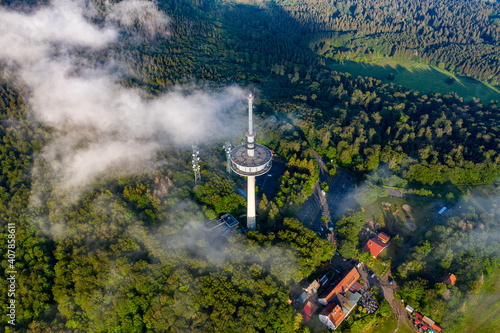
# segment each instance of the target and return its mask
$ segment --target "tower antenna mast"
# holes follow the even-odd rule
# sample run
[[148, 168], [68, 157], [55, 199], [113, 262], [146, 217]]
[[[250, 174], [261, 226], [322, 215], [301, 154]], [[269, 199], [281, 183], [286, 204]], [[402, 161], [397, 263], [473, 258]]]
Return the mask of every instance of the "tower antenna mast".
[[228, 140], [225, 145], [223, 147], [225, 151], [226, 157], [226, 170], [229, 175], [231, 172], [231, 161], [230, 157], [231, 151], [231, 144]]
[[231, 164], [231, 169], [238, 175], [247, 177], [247, 228], [251, 230], [256, 230], [255, 178], [257, 176], [263, 175], [270, 170], [272, 162], [272, 154], [269, 148], [255, 143], [255, 133], [253, 127], [253, 101], [254, 97], [252, 93], [247, 94], [248, 106], [248, 131], [246, 134], [246, 143], [238, 146], [231, 150], [230, 154]]
[[199, 151], [196, 145], [192, 145], [193, 152], [192, 155], [192, 166], [194, 174], [195, 182], [196, 185], [201, 179], [200, 168], [199, 162], [200, 163]]

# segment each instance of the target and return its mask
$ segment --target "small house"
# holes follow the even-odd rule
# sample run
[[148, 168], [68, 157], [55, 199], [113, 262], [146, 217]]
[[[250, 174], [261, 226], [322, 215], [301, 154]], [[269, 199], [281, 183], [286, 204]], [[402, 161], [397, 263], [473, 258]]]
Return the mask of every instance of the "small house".
[[303, 292], [299, 294], [299, 295], [296, 299], [299, 304], [303, 304], [306, 300], [308, 297], [307, 293], [304, 290]]
[[373, 238], [372, 238], [367, 241], [367, 242], [364, 248], [364, 250], [370, 252], [373, 256], [375, 258], [384, 250], [387, 245], [385, 244], [381, 241], [377, 239]]
[[316, 295], [318, 290], [320, 287], [320, 283], [316, 280], [314, 280], [305, 290], [308, 295], [311, 296]]
[[442, 278], [443, 283], [447, 285], [455, 285], [456, 281], [456, 276], [454, 274], [450, 273], [449, 274]]
[[431, 318], [430, 318], [426, 316], [425, 315], [422, 319], [422, 321], [430, 327], [431, 327], [436, 324], [435, 323]]
[[320, 321], [326, 325], [329, 329], [334, 330], [341, 324], [345, 317], [345, 314], [340, 306], [336, 304], [330, 303], [320, 312], [319, 317]]
[[446, 212], [447, 207], [444, 207], [440, 209], [437, 214], [439, 214], [440, 215], [444, 213], [445, 210]]
[[432, 329], [433, 329], [438, 332], [442, 332], [442, 328], [436, 324], [435, 323], [432, 327]]
[[315, 304], [309, 301], [308, 301], [304, 307], [302, 313], [303, 311], [303, 324], [307, 323], [311, 318], [313, 313], [317, 310], [318, 306]]
[[390, 241], [390, 236], [382, 232], [378, 234], [378, 239], [382, 241], [384, 244], [388, 243], [389, 239]]

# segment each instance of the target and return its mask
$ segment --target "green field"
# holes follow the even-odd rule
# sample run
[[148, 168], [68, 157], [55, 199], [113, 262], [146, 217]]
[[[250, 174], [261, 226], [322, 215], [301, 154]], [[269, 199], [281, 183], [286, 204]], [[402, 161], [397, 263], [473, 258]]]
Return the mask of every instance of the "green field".
[[[380, 198], [375, 202], [367, 206], [364, 211], [366, 220], [378, 223], [383, 227], [385, 227], [390, 234], [398, 234], [404, 237], [412, 237], [427, 231], [429, 227], [435, 225], [430, 220], [435, 214], [431, 213], [437, 206], [439, 202], [417, 200], [409, 198], [386, 197]], [[407, 214], [411, 218], [407, 220], [416, 225], [417, 229], [414, 231], [409, 230], [405, 224]], [[411, 212], [405, 212], [402, 208], [403, 204], [407, 204], [412, 208]], [[391, 204], [386, 211], [386, 208], [381, 202]]]
[[[450, 92], [454, 92], [467, 101], [472, 100], [473, 97], [479, 98], [483, 103], [487, 103], [492, 100], [500, 101], [500, 91], [496, 88], [470, 78], [455, 75], [443, 69], [409, 61], [387, 58], [383, 58], [370, 62], [362, 62], [346, 61], [342, 63], [330, 61], [327, 62], [329, 68], [339, 72], [348, 72], [354, 76], [373, 77], [381, 80], [387, 83], [392, 82], [424, 93], [437, 92], [443, 94]], [[389, 81], [389, 76], [392, 72], [394, 79]]]
[[394, 331], [394, 330], [397, 326], [397, 321], [396, 317], [392, 316], [391, 316], [387, 318], [378, 318], [372, 322], [360, 332], [364, 333], [390, 333]]
[[454, 331], [461, 332], [487, 333], [498, 332], [500, 329], [500, 270], [498, 269], [485, 283], [479, 295], [468, 301], [469, 304], [465, 319], [458, 328], [457, 326]]

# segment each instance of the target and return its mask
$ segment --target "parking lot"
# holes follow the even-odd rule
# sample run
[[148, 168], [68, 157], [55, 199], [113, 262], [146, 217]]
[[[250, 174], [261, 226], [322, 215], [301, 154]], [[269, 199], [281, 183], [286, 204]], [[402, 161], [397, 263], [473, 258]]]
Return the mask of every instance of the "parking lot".
[[256, 178], [256, 184], [259, 189], [258, 195], [259, 199], [263, 196], [261, 195], [265, 193], [268, 200], [272, 200], [277, 193], [279, 188], [279, 178], [283, 175], [287, 168], [284, 162], [278, 161], [273, 159], [271, 169], [269, 172], [263, 175]]

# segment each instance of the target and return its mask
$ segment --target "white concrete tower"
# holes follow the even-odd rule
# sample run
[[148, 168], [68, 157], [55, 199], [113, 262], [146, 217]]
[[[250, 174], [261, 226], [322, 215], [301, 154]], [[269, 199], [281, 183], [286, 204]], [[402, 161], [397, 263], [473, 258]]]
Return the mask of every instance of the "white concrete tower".
[[271, 169], [272, 153], [267, 147], [255, 143], [255, 134], [253, 130], [253, 94], [249, 93], [247, 96], [248, 102], [248, 131], [246, 135], [246, 144], [238, 146], [231, 150], [231, 167], [233, 171], [239, 175], [247, 177], [247, 229], [256, 230], [255, 178], [266, 173]]

